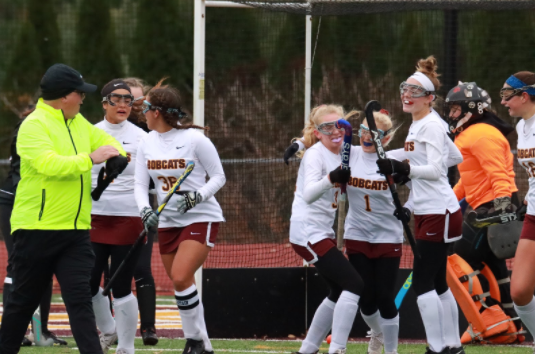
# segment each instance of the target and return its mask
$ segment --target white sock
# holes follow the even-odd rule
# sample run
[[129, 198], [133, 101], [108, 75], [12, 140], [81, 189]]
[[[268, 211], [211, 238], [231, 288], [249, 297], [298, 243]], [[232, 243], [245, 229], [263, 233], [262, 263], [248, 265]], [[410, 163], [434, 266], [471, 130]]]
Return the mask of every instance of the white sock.
[[381, 328], [383, 335], [384, 347], [385, 353], [397, 352], [398, 345], [399, 331], [399, 313], [397, 316], [391, 319], [387, 319], [381, 318]]
[[130, 354], [134, 354], [135, 350], [134, 345], [134, 341], [136, 333], [138, 321], [138, 305], [137, 298], [131, 293], [123, 298], [115, 298], [113, 302], [115, 313], [117, 336], [118, 334], [118, 344], [117, 348], [121, 348], [125, 350]]
[[535, 335], [535, 296], [527, 305], [521, 306], [514, 304], [514, 307], [516, 311], [523, 323], [527, 328], [532, 335]]
[[202, 340], [201, 330], [198, 325], [199, 299], [198, 293], [195, 284], [194, 284], [184, 291], [175, 291], [175, 297], [181, 318], [182, 322], [182, 328], [186, 339]]
[[426, 333], [427, 341], [431, 350], [437, 353], [441, 352], [445, 348], [445, 344], [443, 326], [443, 311], [442, 304], [435, 290], [430, 291], [417, 297], [417, 301]]
[[331, 342], [329, 349], [329, 353], [333, 353], [337, 350], [346, 348], [348, 338], [356, 315], [358, 311], [358, 304], [360, 296], [344, 290], [341, 294], [334, 308]]
[[200, 328], [202, 339], [204, 343], [205, 349], [207, 351], [213, 351], [213, 348], [210, 340], [208, 336], [206, 325], [204, 317], [204, 307], [202, 302], [199, 298], [198, 313], [198, 317], [197, 319], [199, 328]]
[[301, 346], [299, 353], [314, 353], [319, 350], [321, 344], [331, 329], [333, 322], [333, 315], [336, 303], [326, 298], [325, 298], [316, 311], [306, 337]]
[[111, 334], [115, 333], [116, 329], [116, 325], [111, 313], [110, 309], [110, 305], [109, 298], [102, 295], [103, 288], [99, 288], [98, 292], [92, 299], [92, 303], [96, 321], [97, 326], [101, 333], [107, 334]]
[[440, 301], [441, 301], [444, 313], [443, 323], [444, 325], [444, 333], [445, 345], [451, 348], [458, 348], [462, 346], [460, 339], [459, 331], [458, 310], [456, 301], [450, 289], [447, 290], [447, 291], [439, 296]]
[[371, 329], [375, 334], [380, 334], [382, 330], [381, 329], [381, 318], [379, 310], [377, 310], [374, 314], [367, 316], [369, 315], [364, 315], [361, 309], [361, 315], [365, 322]]

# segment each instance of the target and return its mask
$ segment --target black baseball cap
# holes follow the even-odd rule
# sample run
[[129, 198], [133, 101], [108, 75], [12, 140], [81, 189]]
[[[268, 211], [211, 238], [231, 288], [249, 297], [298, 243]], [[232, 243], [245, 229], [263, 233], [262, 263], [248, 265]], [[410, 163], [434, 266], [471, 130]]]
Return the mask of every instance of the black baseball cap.
[[84, 82], [82, 75], [74, 69], [64, 64], [57, 63], [53, 65], [47, 70], [42, 79], [40, 84], [43, 99], [48, 100], [54, 100], [65, 96], [76, 90], [87, 93], [95, 92], [98, 86]]

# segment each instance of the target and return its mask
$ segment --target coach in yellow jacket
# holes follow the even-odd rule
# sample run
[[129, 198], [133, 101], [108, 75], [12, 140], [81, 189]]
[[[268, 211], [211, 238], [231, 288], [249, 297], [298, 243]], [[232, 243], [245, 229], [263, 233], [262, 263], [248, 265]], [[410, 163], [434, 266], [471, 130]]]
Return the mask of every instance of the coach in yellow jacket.
[[21, 126], [17, 143], [17, 151], [21, 158], [21, 175], [11, 220], [12, 233], [14, 237], [13, 266], [13, 294], [4, 310], [0, 332], [0, 353], [5, 354], [17, 353], [30, 320], [51, 278], [55, 274], [61, 287], [73, 334], [81, 353], [102, 353], [97, 332], [89, 284], [90, 274], [94, 261], [89, 235], [91, 216], [91, 166], [119, 155], [126, 155], [120, 143], [102, 130], [95, 127], [79, 113], [85, 94], [96, 90], [96, 86], [84, 82], [81, 75], [75, 70], [64, 64], [55, 64], [47, 70], [41, 81], [42, 97], [39, 101], [34, 112], [28, 116]]

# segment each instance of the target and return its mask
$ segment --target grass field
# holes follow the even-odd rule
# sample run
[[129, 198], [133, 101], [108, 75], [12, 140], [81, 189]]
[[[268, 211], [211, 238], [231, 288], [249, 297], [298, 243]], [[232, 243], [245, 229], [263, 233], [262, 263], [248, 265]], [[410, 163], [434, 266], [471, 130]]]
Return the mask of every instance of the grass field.
[[[300, 346], [300, 341], [273, 341], [243, 340], [212, 340], [215, 353], [250, 354], [269, 354], [290, 353], [298, 350]], [[141, 353], [166, 354], [176, 353], [181, 354], [184, 347], [185, 341], [181, 339], [161, 339], [157, 346], [153, 347], [142, 345], [141, 339], [136, 339], [136, 351]], [[533, 351], [530, 346], [467, 346], [464, 351], [468, 354], [531, 354]], [[75, 346], [73, 338], [66, 338], [70, 345], [68, 348], [64, 347], [30, 347], [22, 348], [20, 353], [24, 354], [29, 353], [49, 354], [70, 353], [74, 353], [79, 352]], [[425, 353], [425, 344], [400, 344], [398, 352], [402, 354], [416, 353], [421, 354]], [[349, 343], [347, 353], [350, 354], [364, 354], [367, 350], [367, 343]], [[326, 353], [328, 350], [328, 346], [325, 342], [320, 349], [320, 353]], [[109, 353], [114, 354], [114, 348]]]

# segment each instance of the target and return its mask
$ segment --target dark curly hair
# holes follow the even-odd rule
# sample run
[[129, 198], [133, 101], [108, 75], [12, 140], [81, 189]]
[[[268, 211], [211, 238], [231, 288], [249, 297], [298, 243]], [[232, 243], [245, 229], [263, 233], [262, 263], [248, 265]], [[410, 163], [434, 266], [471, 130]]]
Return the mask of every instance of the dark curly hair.
[[181, 99], [179, 91], [175, 88], [168, 85], [163, 85], [163, 81], [168, 78], [162, 78], [147, 94], [147, 96], [150, 100], [151, 105], [157, 107], [166, 123], [173, 127], [173, 128], [182, 130], [192, 128], [204, 130], [209, 130], [209, 127], [203, 127], [192, 124], [179, 124], [179, 120], [186, 118], [187, 116], [181, 109]]

